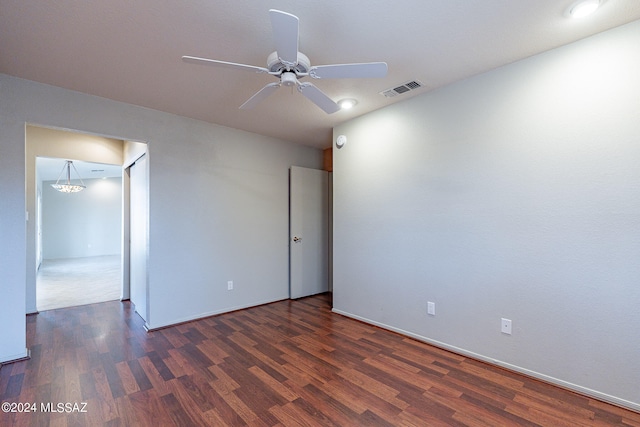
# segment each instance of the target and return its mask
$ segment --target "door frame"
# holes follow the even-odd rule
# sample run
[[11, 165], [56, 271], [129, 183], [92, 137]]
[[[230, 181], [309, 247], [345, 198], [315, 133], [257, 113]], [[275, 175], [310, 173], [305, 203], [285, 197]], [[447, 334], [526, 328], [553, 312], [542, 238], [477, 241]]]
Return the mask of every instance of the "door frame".
[[[130, 300], [130, 275], [131, 253], [130, 226], [131, 190], [130, 167], [143, 156], [147, 155], [147, 162], [149, 162], [149, 154], [148, 143], [141, 141], [137, 141], [125, 139], [125, 148], [122, 178], [123, 201], [122, 210], [122, 291], [121, 300]], [[132, 144], [136, 147], [127, 152], [126, 150], [127, 144]], [[148, 190], [148, 172], [147, 174], [147, 192]]]
[[137, 153], [129, 159], [123, 165], [123, 218], [122, 277], [123, 285], [122, 300], [131, 300], [131, 275], [132, 253], [131, 248], [132, 244], [131, 237], [131, 167], [143, 157], [146, 159], [146, 170], [144, 186], [146, 187], [147, 195], [147, 201], [146, 230], [144, 231], [146, 235], [145, 256], [145, 269], [147, 269], [146, 279], [144, 284], [145, 302], [144, 313], [137, 313], [142, 317], [145, 322], [145, 330], [149, 322], [149, 312], [150, 314], [149, 304], [148, 267], [149, 219], [148, 189], [149, 191], [149, 157], [148, 148], [145, 143], [144, 151]]
[[[38, 313], [37, 308], [36, 281], [38, 257], [36, 253], [37, 227], [36, 223], [39, 212], [37, 205], [37, 181], [35, 165], [36, 158], [43, 155], [33, 151], [30, 147], [26, 132], [25, 133], [25, 157], [26, 161], [25, 174], [25, 198], [27, 202], [27, 236], [28, 242], [27, 246], [26, 279], [25, 283], [26, 293], [26, 314], [33, 314]], [[133, 163], [141, 154], [136, 154], [141, 151], [140, 146], [144, 147], [143, 151], [148, 155], [148, 142], [127, 138], [121, 136], [97, 133], [81, 129], [64, 128], [43, 124], [26, 122], [24, 127], [31, 126], [64, 131], [80, 134], [84, 134], [121, 140], [125, 144], [123, 169]], [[123, 275], [122, 282], [121, 300], [128, 300], [130, 292], [129, 286], [130, 282], [128, 274], [130, 269], [129, 251], [129, 232], [128, 225], [129, 213], [128, 192], [123, 194], [122, 231], [122, 251], [121, 270]], [[126, 152], [126, 143], [133, 143], [139, 147]], [[123, 172], [123, 192], [129, 185], [129, 181]], [[31, 211], [31, 222], [29, 218], [29, 211]], [[137, 155], [135, 159], [130, 159]], [[32, 173], [33, 177], [29, 178]]]

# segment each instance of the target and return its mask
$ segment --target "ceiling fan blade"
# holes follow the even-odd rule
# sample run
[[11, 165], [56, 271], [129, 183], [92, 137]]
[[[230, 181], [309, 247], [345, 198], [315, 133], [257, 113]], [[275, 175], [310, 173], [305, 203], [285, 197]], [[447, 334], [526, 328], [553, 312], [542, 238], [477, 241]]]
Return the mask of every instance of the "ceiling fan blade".
[[182, 60], [188, 63], [217, 66], [226, 68], [237, 69], [248, 71], [252, 71], [258, 73], [269, 73], [269, 70], [266, 68], [243, 64], [234, 63], [223, 61], [190, 56], [182, 56]]
[[314, 66], [310, 68], [309, 75], [314, 78], [376, 78], [385, 77], [387, 73], [387, 64], [384, 62], [375, 62], [371, 63], [363, 63], [341, 64]]
[[334, 113], [340, 110], [340, 107], [331, 99], [319, 89], [311, 83], [299, 83], [298, 89], [305, 97], [311, 101], [328, 114]]
[[299, 22], [299, 19], [294, 15], [274, 9], [270, 9], [269, 12], [271, 20], [273, 33], [277, 54], [279, 58], [284, 64], [292, 67], [297, 65], [298, 59]]
[[265, 86], [259, 91], [256, 93], [238, 108], [242, 109], [251, 109], [254, 107], [274, 92], [280, 87], [280, 83], [270, 83]]

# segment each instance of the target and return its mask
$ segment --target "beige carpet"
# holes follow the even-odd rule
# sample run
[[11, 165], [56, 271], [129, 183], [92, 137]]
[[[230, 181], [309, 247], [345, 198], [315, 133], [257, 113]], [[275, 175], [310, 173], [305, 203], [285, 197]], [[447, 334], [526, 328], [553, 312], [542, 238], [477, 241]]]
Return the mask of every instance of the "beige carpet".
[[109, 256], [47, 260], [43, 261], [37, 275], [37, 309], [40, 311], [121, 299], [121, 259], [119, 255]]

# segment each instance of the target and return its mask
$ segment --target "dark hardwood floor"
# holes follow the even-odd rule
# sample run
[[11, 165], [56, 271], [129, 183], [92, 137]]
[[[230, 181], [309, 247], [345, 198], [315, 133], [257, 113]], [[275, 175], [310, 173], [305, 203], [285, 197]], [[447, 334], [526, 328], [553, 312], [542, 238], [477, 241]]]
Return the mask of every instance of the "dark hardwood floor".
[[110, 302], [49, 311], [27, 317], [27, 337], [32, 359], [0, 367], [0, 402], [8, 402], [10, 409], [33, 412], [0, 412], [0, 426], [222, 426], [229, 425], [270, 426], [538, 426], [640, 426], [640, 414], [628, 411], [386, 331], [330, 312], [329, 294], [292, 301], [284, 301], [212, 317], [148, 333], [128, 303]]

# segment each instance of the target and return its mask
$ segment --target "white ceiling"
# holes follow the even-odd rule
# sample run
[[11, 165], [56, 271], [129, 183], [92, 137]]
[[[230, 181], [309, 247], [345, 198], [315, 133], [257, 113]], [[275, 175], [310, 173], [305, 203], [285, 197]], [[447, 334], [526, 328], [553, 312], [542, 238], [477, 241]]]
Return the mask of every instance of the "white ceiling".
[[[78, 91], [321, 148], [331, 146], [331, 128], [348, 119], [471, 76], [635, 20], [640, 19], [640, 0], [606, 0], [596, 14], [582, 20], [568, 19], [564, 12], [574, 0], [335, 0], [316, 1], [284, 0], [192, 0], [186, 1], [164, 0], [0, 0], [0, 72]], [[299, 94], [283, 87], [253, 110], [238, 110], [239, 106], [264, 85], [276, 81], [272, 76], [184, 63], [180, 56], [190, 55], [266, 67], [266, 56], [274, 50], [268, 10], [272, 8], [292, 13], [300, 18], [300, 50], [310, 58], [312, 65], [358, 62], [387, 61], [389, 69], [387, 77], [379, 79], [317, 80], [313, 83], [335, 100], [347, 97], [358, 98], [357, 108], [328, 115]], [[426, 87], [394, 98], [385, 98], [378, 93], [413, 79], [421, 81]]]

